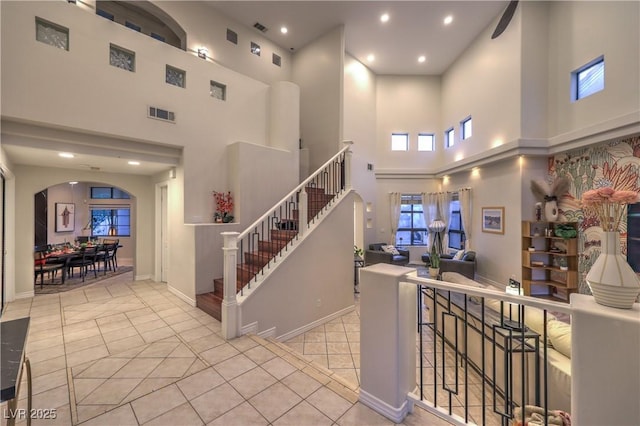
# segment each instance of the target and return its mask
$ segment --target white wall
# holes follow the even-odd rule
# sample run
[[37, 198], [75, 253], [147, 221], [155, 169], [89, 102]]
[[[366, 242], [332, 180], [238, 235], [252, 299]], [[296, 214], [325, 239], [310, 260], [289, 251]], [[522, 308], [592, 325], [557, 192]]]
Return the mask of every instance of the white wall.
[[[376, 184], [375, 180], [376, 158], [376, 75], [361, 63], [347, 53], [345, 57], [344, 88], [344, 139], [354, 141], [353, 145], [351, 145], [352, 157], [351, 169], [352, 187], [361, 197], [363, 206], [357, 210], [358, 218], [355, 225], [360, 228], [356, 230], [356, 241], [361, 248], [374, 242], [376, 228], [375, 224]], [[373, 165], [373, 170], [368, 170], [367, 164]], [[367, 220], [371, 222], [367, 228]]]
[[[640, 92], [637, 85], [640, 80], [640, 27], [639, 23], [640, 11], [640, 2], [609, 1], [587, 2], [562, 1], [564, 2], [550, 2], [549, 42], [548, 46], [549, 62], [549, 99], [548, 132], [550, 136], [563, 136], [559, 142], [563, 142], [574, 133], [596, 126], [612, 127], [611, 121], [630, 114], [634, 114], [636, 124], [640, 119]], [[576, 102], [570, 102], [570, 73], [604, 54], [605, 64], [605, 90]]]
[[[314, 231], [301, 240], [298, 247], [289, 254], [270, 275], [265, 285], [259, 285], [250, 296], [240, 298], [239, 307], [241, 311], [241, 327], [258, 322], [258, 333], [275, 327], [275, 337], [296, 331], [314, 322], [353, 306], [353, 285], [354, 273], [352, 248], [353, 240], [353, 194], [347, 194], [344, 199], [330, 212]], [[287, 309], [277, 309], [288, 301]]]
[[97, 181], [121, 188], [137, 198], [137, 219], [134, 260], [134, 276], [139, 279], [149, 278], [153, 275], [155, 237], [154, 230], [154, 195], [153, 186], [150, 177], [121, 174], [114, 174], [54, 168], [31, 167], [18, 165], [14, 167], [15, 181], [15, 211], [20, 213], [15, 216], [15, 232], [18, 237], [15, 241], [15, 295], [25, 297], [33, 294], [33, 275], [32, 262], [23, 259], [32, 259], [34, 236], [34, 194], [39, 191], [53, 184], [58, 184], [71, 181]]
[[[376, 80], [376, 164], [377, 170], [424, 171], [432, 168], [442, 156], [443, 144], [441, 117], [442, 106], [440, 77], [434, 76], [378, 76]], [[436, 152], [419, 152], [417, 148], [418, 133], [434, 133], [436, 138]], [[391, 133], [409, 133], [409, 151], [391, 151]]]
[[340, 26], [323, 35], [295, 53], [293, 60], [292, 81], [299, 85], [301, 90], [300, 109], [302, 146], [309, 149], [310, 154], [310, 173], [312, 173], [339, 151], [342, 147], [342, 118], [343, 96], [344, 50], [344, 27]]

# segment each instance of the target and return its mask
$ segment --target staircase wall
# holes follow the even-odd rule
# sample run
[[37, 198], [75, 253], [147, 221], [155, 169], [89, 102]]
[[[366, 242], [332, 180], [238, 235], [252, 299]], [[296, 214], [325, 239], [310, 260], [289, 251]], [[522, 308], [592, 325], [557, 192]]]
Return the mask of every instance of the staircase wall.
[[311, 232], [301, 239], [295, 248], [269, 276], [249, 295], [239, 299], [239, 324], [242, 329], [257, 324], [251, 331], [270, 334], [278, 338], [295, 336], [325, 319], [353, 308], [354, 303], [353, 290], [354, 275], [353, 254], [353, 243], [354, 193], [348, 193], [344, 197]]

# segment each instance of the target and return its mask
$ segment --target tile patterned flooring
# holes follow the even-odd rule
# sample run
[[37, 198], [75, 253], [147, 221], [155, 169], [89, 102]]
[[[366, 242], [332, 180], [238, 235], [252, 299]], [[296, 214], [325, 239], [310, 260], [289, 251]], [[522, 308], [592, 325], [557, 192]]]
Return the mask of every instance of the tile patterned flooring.
[[[168, 291], [166, 284], [149, 281], [133, 281], [129, 272], [71, 292], [39, 296], [8, 303], [1, 321], [30, 316], [31, 320], [27, 351], [32, 365], [33, 381], [33, 408], [56, 409], [56, 419], [34, 419], [33, 425], [305, 425], [390, 425], [394, 424], [358, 402], [359, 318], [357, 310], [289, 342], [289, 346], [252, 336], [226, 341], [221, 337], [220, 323], [205, 313], [187, 304]], [[448, 425], [448, 423], [417, 407], [402, 424]], [[17, 408], [26, 408], [25, 387]], [[0, 407], [4, 417], [7, 403]], [[297, 351], [308, 351], [306, 356]]]

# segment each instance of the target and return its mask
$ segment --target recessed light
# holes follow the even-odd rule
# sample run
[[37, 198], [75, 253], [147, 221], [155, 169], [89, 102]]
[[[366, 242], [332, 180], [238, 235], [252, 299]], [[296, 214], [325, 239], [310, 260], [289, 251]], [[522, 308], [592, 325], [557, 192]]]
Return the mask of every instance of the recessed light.
[[369, 54], [367, 57], [367, 61], [369, 62], [373, 62], [375, 60], [375, 56], [373, 54]]
[[285, 26], [281, 27], [280, 32], [283, 34], [287, 34], [288, 32], [288, 31], [287, 27], [283, 27]]
[[62, 152], [58, 154], [58, 155], [63, 158], [74, 158], [74, 154], [70, 153]]
[[140, 165], [140, 162], [136, 161], [128, 161], [129, 166], [130, 165], [134, 165], [135, 166]]
[[426, 57], [423, 55], [422, 55], [418, 57], [418, 62], [420, 63], [424, 63], [426, 61]]
[[389, 14], [385, 13], [382, 16], [381, 14], [380, 21], [384, 23], [389, 21]]
[[449, 15], [445, 17], [443, 22], [444, 22], [445, 25], [447, 25], [451, 24], [453, 20], [453, 16], [451, 15]]
[[79, 183], [76, 181], [72, 181], [68, 183], [71, 185], [75, 185]]

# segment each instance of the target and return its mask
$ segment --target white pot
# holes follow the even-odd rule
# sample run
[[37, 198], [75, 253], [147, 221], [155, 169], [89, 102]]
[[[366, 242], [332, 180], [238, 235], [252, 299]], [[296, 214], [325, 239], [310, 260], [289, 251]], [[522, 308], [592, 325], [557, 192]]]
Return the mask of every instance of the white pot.
[[640, 291], [640, 280], [631, 267], [620, 253], [619, 232], [603, 232], [601, 240], [601, 253], [586, 276], [586, 280], [597, 303], [606, 306], [623, 309], [631, 309]]
[[557, 201], [554, 200], [545, 202], [545, 220], [548, 221], [553, 222], [557, 221], [559, 215]]
[[437, 279], [439, 272], [439, 268], [431, 268], [430, 266], [429, 270], [429, 274], [430, 278], [435, 279]]

